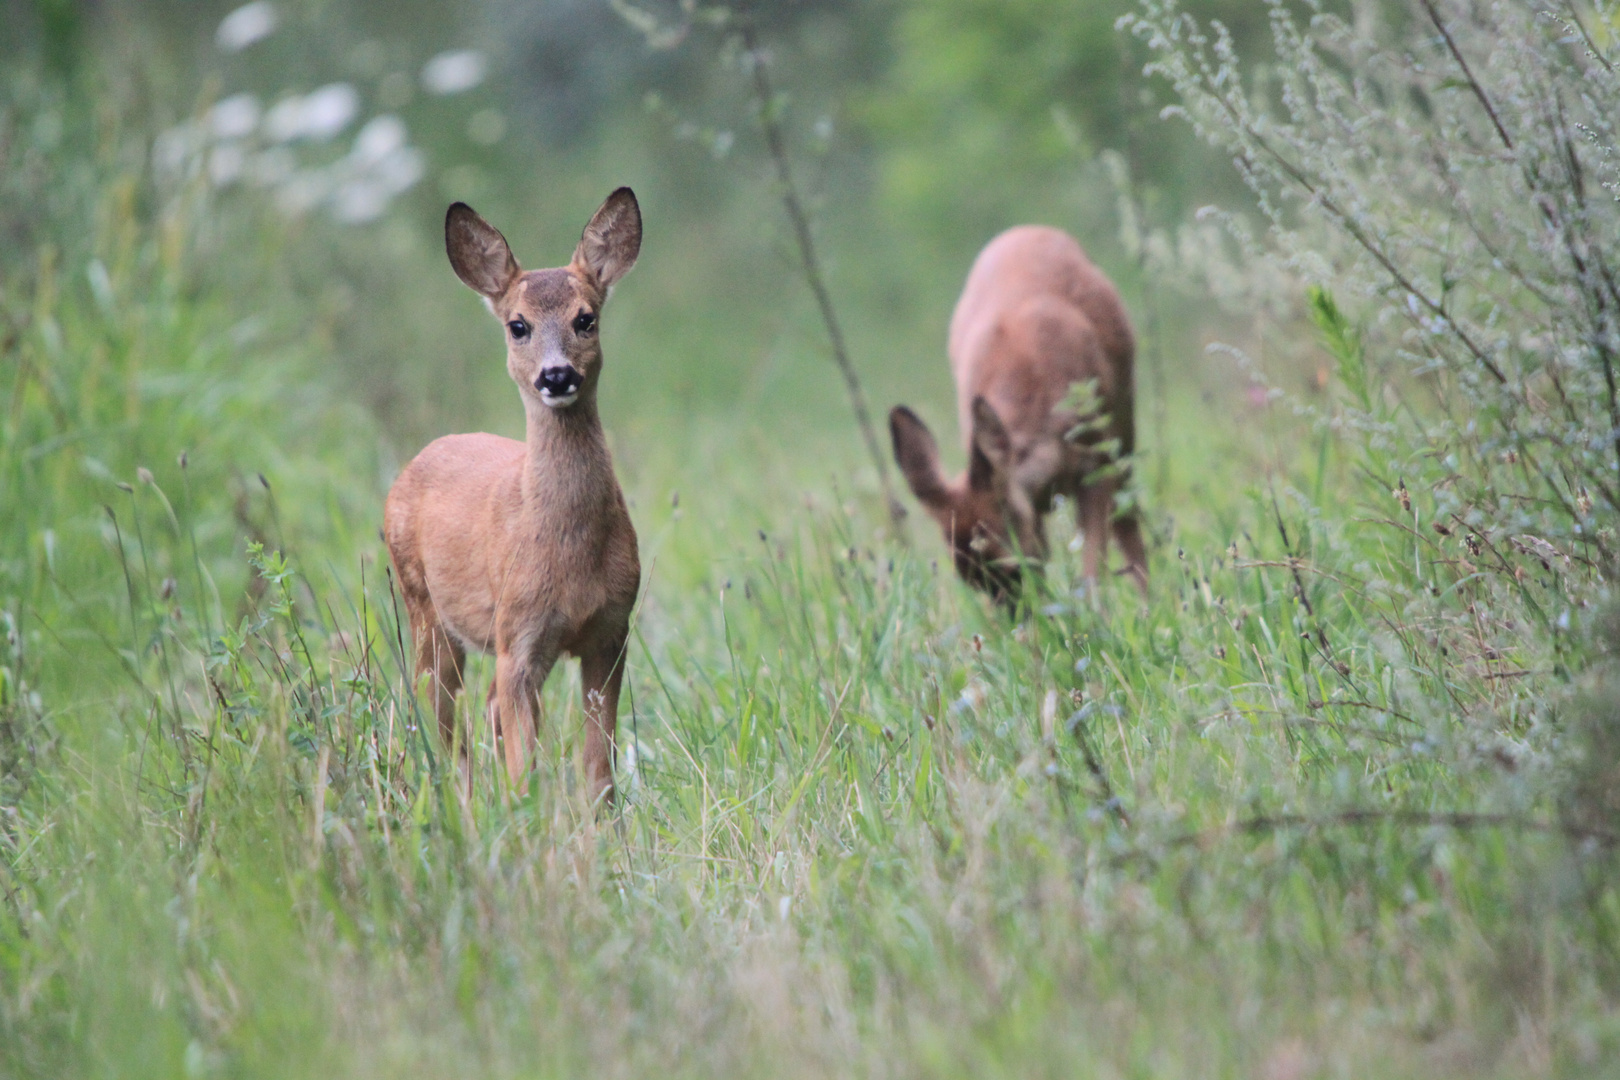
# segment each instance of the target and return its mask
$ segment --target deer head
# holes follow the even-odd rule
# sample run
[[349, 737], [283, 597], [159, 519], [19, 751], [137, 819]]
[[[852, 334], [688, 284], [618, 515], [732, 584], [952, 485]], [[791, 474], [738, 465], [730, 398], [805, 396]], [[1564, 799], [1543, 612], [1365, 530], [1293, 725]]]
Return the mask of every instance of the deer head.
[[506, 328], [508, 371], [526, 399], [554, 409], [567, 409], [582, 397], [592, 401], [602, 361], [599, 333], [600, 310], [612, 286], [634, 265], [640, 248], [642, 225], [637, 200], [629, 188], [619, 188], [608, 197], [589, 222], [568, 266], [524, 273], [517, 263], [503, 235], [464, 203], [456, 202], [448, 208], [445, 225], [447, 254], [459, 279], [484, 297], [487, 305]]
[[1043, 562], [1047, 554], [1044, 532], [1030, 499], [1012, 477], [1013, 451], [1010, 434], [983, 396], [973, 400], [969, 467], [963, 475], [948, 480], [941, 467], [936, 440], [921, 419], [903, 405], [890, 412], [890, 425], [896, 462], [915, 496], [941, 527], [959, 574], [969, 584], [990, 594], [1000, 605], [1013, 606], [1019, 597], [1024, 562]]

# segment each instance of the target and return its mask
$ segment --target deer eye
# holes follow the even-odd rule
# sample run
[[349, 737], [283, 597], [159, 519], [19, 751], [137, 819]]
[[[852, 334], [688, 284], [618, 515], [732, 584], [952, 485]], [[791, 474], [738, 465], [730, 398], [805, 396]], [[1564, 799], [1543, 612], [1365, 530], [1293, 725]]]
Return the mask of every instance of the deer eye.
[[578, 334], [588, 333], [596, 326], [596, 316], [592, 313], [587, 311], [577, 314], [572, 323], [572, 328]]
[[526, 338], [530, 332], [530, 328], [527, 322], [520, 317], [512, 320], [507, 324], [508, 329], [513, 339], [520, 341]]

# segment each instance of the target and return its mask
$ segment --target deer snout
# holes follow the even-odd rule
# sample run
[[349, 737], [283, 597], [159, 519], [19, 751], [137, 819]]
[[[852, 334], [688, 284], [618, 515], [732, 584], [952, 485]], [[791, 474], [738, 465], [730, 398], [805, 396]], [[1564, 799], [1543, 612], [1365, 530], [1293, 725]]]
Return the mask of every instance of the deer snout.
[[534, 384], [541, 397], [543, 403], [554, 408], [564, 407], [571, 404], [577, 398], [584, 376], [570, 364], [544, 366]]

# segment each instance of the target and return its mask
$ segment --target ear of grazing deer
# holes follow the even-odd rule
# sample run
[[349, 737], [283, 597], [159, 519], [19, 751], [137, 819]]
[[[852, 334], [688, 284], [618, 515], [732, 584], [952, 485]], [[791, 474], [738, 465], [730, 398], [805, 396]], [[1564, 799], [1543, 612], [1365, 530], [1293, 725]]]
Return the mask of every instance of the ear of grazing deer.
[[936, 441], [927, 425], [906, 406], [896, 406], [890, 413], [891, 436], [897, 463], [908, 484], [921, 503], [936, 515], [950, 512], [966, 498], [978, 497], [977, 501], [989, 500], [998, 505], [1005, 505], [1011, 493], [1011, 468], [1013, 452], [1010, 434], [994, 410], [982, 396], [973, 403], [973, 428], [968, 469], [962, 481], [952, 483], [944, 474]]
[[984, 397], [978, 395], [972, 403], [972, 452], [969, 469], [969, 485], [972, 489], [989, 491], [1003, 507], [1012, 493], [1011, 479], [1013, 459], [1012, 439], [1006, 427]]

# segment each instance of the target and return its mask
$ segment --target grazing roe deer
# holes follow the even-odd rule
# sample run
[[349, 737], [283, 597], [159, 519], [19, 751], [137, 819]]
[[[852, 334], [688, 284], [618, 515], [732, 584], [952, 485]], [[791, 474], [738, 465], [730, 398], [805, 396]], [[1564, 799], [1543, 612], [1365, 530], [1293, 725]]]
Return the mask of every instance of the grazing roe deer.
[[429, 674], [439, 726], [447, 746], [454, 742], [454, 698], [462, 684], [466, 647], [495, 653], [491, 714], [512, 782], [524, 781], [534, 752], [540, 688], [562, 652], [580, 659], [586, 718], [584, 761], [592, 797], [610, 799], [616, 718], [629, 621], [641, 582], [637, 538], [614, 472], [597, 410], [597, 386], [602, 364], [598, 317], [610, 289], [635, 263], [641, 242], [640, 208], [630, 188], [619, 188], [594, 213], [567, 267], [523, 272], [502, 235], [462, 202], [449, 206], [445, 226], [448, 257], [459, 279], [481, 294], [506, 331], [508, 372], [518, 386], [526, 417], [525, 442], [479, 433], [439, 437], [406, 466], [390, 490], [385, 507], [385, 536], [407, 608], [418, 674]]
[[[1009, 607], [1018, 601], [1022, 559], [1038, 566], [1049, 554], [1043, 520], [1057, 494], [1073, 497], [1084, 540], [1083, 574], [1091, 585], [1104, 565], [1110, 524], [1124, 554], [1127, 569], [1145, 594], [1148, 568], [1135, 508], [1114, 514], [1114, 497], [1122, 482], [1117, 470], [1102, 469], [1134, 451], [1133, 335], [1117, 290], [1070, 236], [1055, 228], [1023, 225], [996, 236], [977, 256], [951, 319], [948, 346], [969, 465], [964, 476], [948, 480], [941, 469], [937, 444], [925, 424], [904, 405], [891, 410], [890, 423], [896, 461], [917, 498], [942, 527], [961, 577]], [[1090, 415], [1078, 415], [1075, 404], [1090, 397]], [[1092, 382], [1094, 395], [1071, 388]]]

